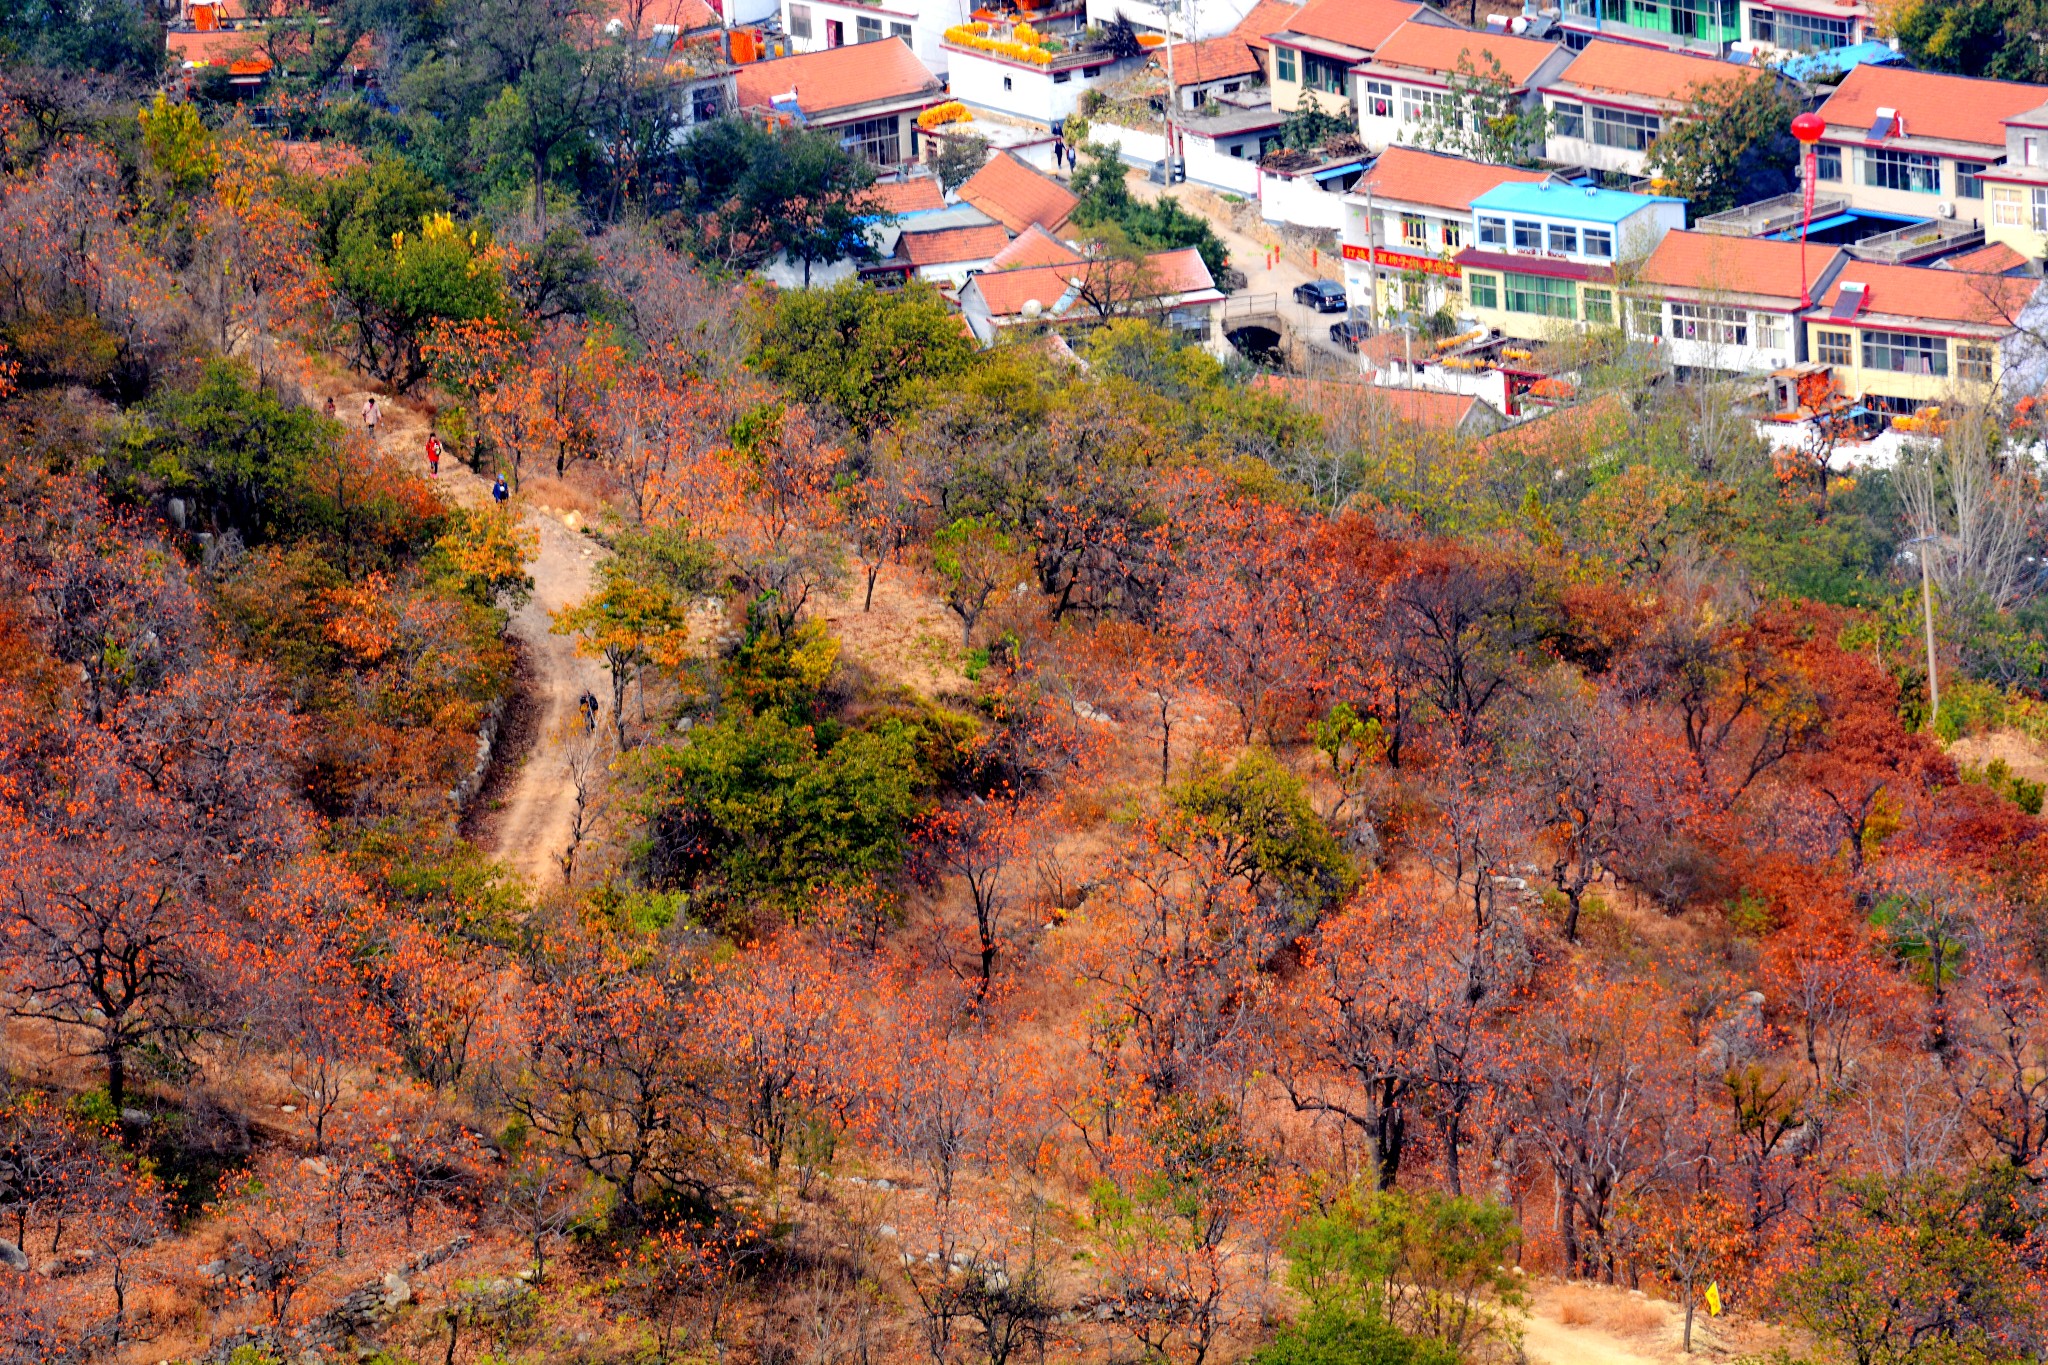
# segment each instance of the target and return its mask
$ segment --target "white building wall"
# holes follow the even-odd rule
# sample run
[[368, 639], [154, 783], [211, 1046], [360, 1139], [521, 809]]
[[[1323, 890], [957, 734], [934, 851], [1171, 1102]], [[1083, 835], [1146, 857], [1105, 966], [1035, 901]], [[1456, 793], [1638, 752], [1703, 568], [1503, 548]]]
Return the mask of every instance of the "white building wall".
[[1182, 0], [1176, 4], [1163, 4], [1155, 0], [1087, 0], [1086, 12], [1089, 25], [1099, 26], [1112, 22], [1121, 12], [1140, 30], [1167, 33], [1171, 16], [1171, 33], [1184, 40], [1213, 37], [1228, 33], [1253, 7], [1255, 0]]
[[1284, 176], [1261, 171], [1259, 175], [1259, 194], [1262, 216], [1267, 221], [1316, 229], [1341, 230], [1344, 217], [1344, 193], [1323, 190], [1320, 183], [1306, 175]]
[[[1259, 172], [1257, 163], [1259, 135], [1254, 132], [1232, 136], [1218, 141], [1190, 136], [1182, 140], [1188, 180], [1250, 199], [1259, 195]], [[1242, 157], [1230, 155], [1229, 148], [1234, 145], [1244, 148]]]
[[[1074, 114], [1084, 92], [1120, 72], [1120, 64], [1089, 69], [1072, 67], [1065, 73], [1001, 61], [967, 49], [949, 49], [949, 80], [951, 96], [972, 106], [1046, 125]], [[1055, 74], [1067, 74], [1068, 80], [1058, 81]]]
[[[947, 75], [950, 50], [943, 46], [943, 33], [948, 27], [969, 21], [969, 0], [893, 0], [885, 7], [854, 4], [847, 0], [753, 0], [774, 14], [779, 9], [783, 30], [795, 52], [825, 51], [830, 45], [828, 21], [840, 22], [844, 46], [858, 42], [858, 20], [864, 17], [879, 21], [883, 38], [892, 36], [892, 25], [908, 25], [911, 31], [908, 37], [915, 55], [937, 75]], [[810, 34], [806, 37], [795, 36], [790, 5], [808, 6]]]

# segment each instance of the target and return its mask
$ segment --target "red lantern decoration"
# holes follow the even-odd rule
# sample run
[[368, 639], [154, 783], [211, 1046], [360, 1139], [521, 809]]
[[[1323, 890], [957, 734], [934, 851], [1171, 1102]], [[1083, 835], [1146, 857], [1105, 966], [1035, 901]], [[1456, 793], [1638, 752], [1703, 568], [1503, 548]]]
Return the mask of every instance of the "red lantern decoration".
[[1816, 172], [1816, 145], [1825, 132], [1826, 122], [1816, 111], [1805, 111], [1795, 116], [1790, 122], [1790, 131], [1802, 146], [1802, 171], [1803, 211], [1800, 240], [1800, 265], [1802, 289], [1802, 307], [1811, 306], [1810, 282], [1806, 272], [1806, 242], [1813, 212]]
[[1799, 114], [1791, 120], [1790, 129], [1793, 136], [1802, 144], [1809, 147], [1820, 140], [1825, 131], [1825, 121], [1817, 112], [1807, 111]]

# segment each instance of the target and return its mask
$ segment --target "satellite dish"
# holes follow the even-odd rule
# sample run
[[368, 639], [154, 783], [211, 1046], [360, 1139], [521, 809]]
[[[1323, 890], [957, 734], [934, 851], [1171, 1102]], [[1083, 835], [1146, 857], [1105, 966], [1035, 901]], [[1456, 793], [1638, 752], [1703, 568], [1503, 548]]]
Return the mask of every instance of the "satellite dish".
[[1034, 298], [1025, 301], [1020, 311], [1023, 318], [1036, 320], [1043, 314], [1043, 305], [1040, 300]]

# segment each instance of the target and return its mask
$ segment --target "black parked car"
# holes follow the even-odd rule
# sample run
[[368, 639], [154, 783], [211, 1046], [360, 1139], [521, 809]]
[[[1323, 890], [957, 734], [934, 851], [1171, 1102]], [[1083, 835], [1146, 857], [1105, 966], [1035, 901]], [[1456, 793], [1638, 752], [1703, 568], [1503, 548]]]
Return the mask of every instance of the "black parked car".
[[1332, 325], [1329, 330], [1330, 340], [1347, 351], [1356, 353], [1361, 342], [1371, 335], [1371, 328], [1369, 324], [1361, 320], [1349, 319]]
[[1343, 285], [1338, 281], [1325, 279], [1299, 285], [1293, 291], [1294, 300], [1319, 312], [1342, 312], [1348, 307]]

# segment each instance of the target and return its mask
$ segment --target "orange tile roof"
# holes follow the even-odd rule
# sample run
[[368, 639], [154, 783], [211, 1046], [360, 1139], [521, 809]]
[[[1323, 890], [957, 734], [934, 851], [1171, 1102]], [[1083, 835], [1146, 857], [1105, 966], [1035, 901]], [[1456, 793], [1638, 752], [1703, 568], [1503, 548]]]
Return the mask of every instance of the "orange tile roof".
[[945, 206], [942, 188], [937, 177], [926, 175], [898, 181], [879, 182], [873, 186], [873, 195], [886, 211], [898, 215], [940, 210]]
[[263, 35], [260, 31], [215, 30], [206, 32], [167, 32], [166, 45], [175, 62], [198, 66], [215, 66], [233, 64], [258, 64], [266, 72], [272, 64], [264, 46]]
[[1285, 32], [1367, 51], [1374, 50], [1402, 25], [1422, 11], [1423, 5], [1391, 0], [1309, 0], [1306, 4], [1267, 36]]
[[927, 94], [936, 97], [942, 88], [940, 80], [917, 58], [904, 38], [895, 38], [804, 53], [741, 66], [736, 75], [739, 105], [744, 108], [767, 108], [774, 98], [796, 90], [798, 108], [808, 117], [859, 106]]
[[1868, 133], [1880, 107], [1894, 108], [1903, 120], [1905, 136], [1990, 145], [2004, 145], [2005, 133], [2001, 120], [2037, 109], [2048, 96], [2048, 87], [1864, 64], [1853, 68], [1818, 110], [1828, 124], [1851, 128], [1859, 135]]
[[1546, 172], [1465, 160], [1448, 154], [1397, 145], [1388, 147], [1354, 187], [1354, 192], [1362, 193], [1369, 185], [1375, 194], [1397, 202], [1421, 204], [1460, 212], [1469, 211], [1471, 200], [1500, 184], [1509, 182], [1536, 183], [1549, 178]]
[[1696, 86], [1756, 77], [1760, 71], [1707, 58], [1618, 42], [1597, 40], [1590, 43], [1557, 78], [1557, 82], [1620, 95], [1681, 102], [1689, 102]]
[[2027, 258], [2007, 243], [1999, 242], [1975, 250], [1944, 258], [1936, 263], [1937, 268], [1973, 273], [2002, 274], [2029, 263]]
[[[1257, 74], [1263, 70], [1258, 56], [1242, 37], [1233, 33], [1192, 43], [1184, 42], [1171, 45], [1171, 67], [1176, 84], [1182, 86]], [[1164, 51], [1153, 54], [1152, 62], [1162, 73], [1168, 69], [1168, 58]]]
[[1036, 170], [1006, 150], [993, 156], [985, 166], [957, 189], [959, 199], [975, 206], [1016, 234], [1034, 223], [1053, 231], [1063, 224], [1078, 204], [1080, 199], [1058, 181]]
[[657, 29], [670, 28], [684, 34], [725, 27], [722, 18], [705, 0], [601, 0], [597, 16], [608, 31], [623, 30], [635, 22], [635, 8], [639, 10], [636, 37], [651, 37]]
[[1306, 379], [1292, 376], [1264, 375], [1255, 380], [1256, 386], [1273, 393], [1306, 410], [1325, 413], [1348, 406], [1381, 408], [1396, 419], [1436, 431], [1455, 431], [1481, 400], [1475, 395], [1352, 382]]
[[899, 238], [896, 254], [918, 267], [990, 260], [1008, 245], [1008, 233], [1000, 224], [987, 224], [947, 228], [922, 232], [906, 230]]
[[1847, 265], [1807, 317], [1822, 322], [1847, 283], [1865, 284], [1865, 302], [1857, 316], [1886, 315], [1940, 322], [1963, 323], [2004, 329], [2010, 327], [2043, 281], [2029, 278], [1852, 261]]
[[[1639, 270], [1639, 282], [1737, 294], [1751, 294], [1796, 301], [1802, 297], [1800, 266], [1802, 252], [1799, 242], [1736, 237], [1689, 231], [1668, 232]], [[1840, 252], [1838, 248], [1809, 246], [1804, 253], [1808, 287], [1817, 281]]]
[[1444, 73], [1458, 72], [1463, 61], [1480, 77], [1491, 78], [1495, 61], [1505, 77], [1517, 87], [1525, 86], [1545, 60], [1561, 49], [1557, 44], [1510, 35], [1478, 33], [1436, 25], [1410, 22], [1402, 25], [1375, 50], [1372, 61]]
[[1560, 408], [1494, 434], [1479, 442], [1478, 449], [1487, 454], [1506, 453], [1550, 457], [1567, 452], [1576, 454], [1596, 450], [1626, 437], [1630, 431], [1629, 410], [1617, 394], [1603, 394], [1585, 403]]
[[[1116, 270], [1120, 261], [1085, 261], [978, 274], [969, 283], [978, 290], [994, 316], [1005, 317], [1020, 315], [1026, 303], [1035, 300], [1049, 311], [1068, 290], [1073, 279], [1086, 279], [1091, 271]], [[1144, 261], [1152, 298], [1194, 294], [1214, 289], [1214, 282], [1194, 247], [1148, 255]]]
[[1232, 34], [1242, 40], [1257, 53], [1264, 53], [1271, 47], [1265, 35], [1286, 28], [1301, 8], [1300, 0], [1260, 0], [1232, 30]]
[[1083, 260], [1083, 256], [1033, 223], [1020, 234], [992, 259], [991, 269], [1004, 270], [1073, 263]]

